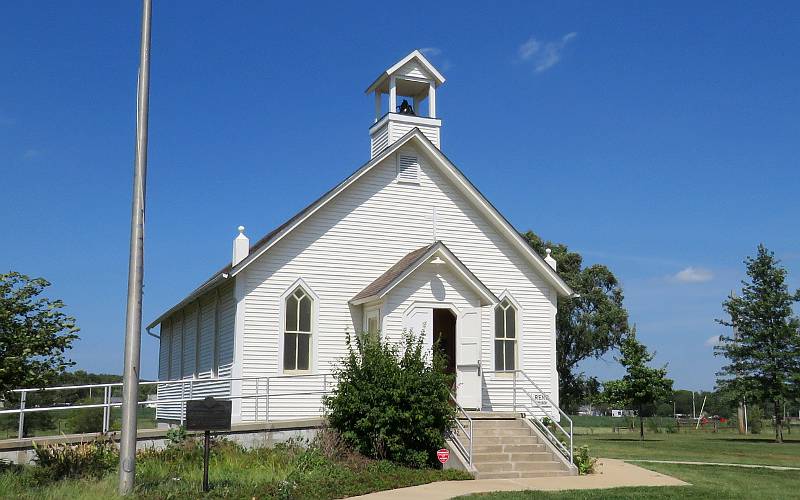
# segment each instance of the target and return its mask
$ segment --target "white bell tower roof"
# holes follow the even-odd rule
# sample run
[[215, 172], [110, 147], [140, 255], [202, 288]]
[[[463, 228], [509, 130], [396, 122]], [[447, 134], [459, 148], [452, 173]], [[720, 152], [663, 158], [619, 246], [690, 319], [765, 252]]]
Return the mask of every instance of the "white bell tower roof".
[[[371, 93], [378, 89], [383, 93], [389, 93], [389, 81], [391, 76], [397, 75], [401, 76], [400, 82], [407, 82], [402, 77], [406, 76], [435, 82], [435, 87], [437, 87], [445, 82], [445, 78], [424, 56], [420, 51], [416, 49], [379, 75], [377, 79], [369, 86], [365, 92], [367, 94]], [[412, 94], [401, 94], [402, 95], [414, 95]]]
[[[381, 73], [378, 77], [366, 90], [366, 94], [375, 93], [375, 120], [370, 128], [371, 144], [371, 157], [387, 147], [413, 128], [418, 128], [436, 147], [440, 147], [440, 134], [441, 120], [437, 118], [436, 101], [436, 89], [445, 82], [444, 76], [429, 62], [419, 50], [415, 50]], [[422, 103], [427, 104], [427, 110], [423, 114]], [[388, 103], [384, 104], [383, 95], [388, 95]]]

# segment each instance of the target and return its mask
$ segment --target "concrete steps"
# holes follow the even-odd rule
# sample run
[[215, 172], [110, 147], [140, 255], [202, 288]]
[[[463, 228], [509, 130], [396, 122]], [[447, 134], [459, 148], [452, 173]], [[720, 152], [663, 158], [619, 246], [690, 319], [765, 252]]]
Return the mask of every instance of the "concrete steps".
[[[477, 471], [476, 478], [480, 479], [497, 478], [520, 478], [543, 477], [572, 475], [573, 471], [561, 461], [518, 414], [491, 412], [477, 412], [470, 414], [473, 420], [473, 465]], [[459, 430], [456, 435], [462, 443], [468, 443], [467, 435]], [[460, 421], [468, 431], [468, 423], [465, 419]]]

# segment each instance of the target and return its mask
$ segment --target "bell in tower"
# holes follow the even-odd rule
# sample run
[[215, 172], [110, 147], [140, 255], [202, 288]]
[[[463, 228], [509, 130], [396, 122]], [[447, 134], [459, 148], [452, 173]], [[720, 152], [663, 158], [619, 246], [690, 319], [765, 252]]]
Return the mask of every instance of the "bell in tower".
[[436, 147], [440, 147], [440, 134], [441, 120], [437, 118], [436, 99], [437, 88], [446, 81], [444, 77], [424, 56], [418, 49], [414, 51], [383, 72], [366, 90], [366, 94], [375, 93], [375, 120], [370, 128], [371, 146], [371, 156], [374, 156], [414, 128], [418, 128]]
[[400, 114], [411, 115], [415, 115], [413, 108], [408, 102], [408, 101], [404, 98], [400, 106], [398, 106], [398, 111]]

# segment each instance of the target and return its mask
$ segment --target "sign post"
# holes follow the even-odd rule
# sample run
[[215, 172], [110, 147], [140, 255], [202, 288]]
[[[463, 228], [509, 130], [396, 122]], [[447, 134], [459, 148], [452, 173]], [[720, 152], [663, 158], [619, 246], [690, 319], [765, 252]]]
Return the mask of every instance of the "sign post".
[[202, 400], [188, 401], [186, 409], [186, 426], [187, 430], [204, 431], [204, 450], [203, 491], [208, 493], [209, 489], [208, 473], [209, 467], [210, 445], [210, 431], [230, 430], [231, 426], [231, 418], [232, 402], [229, 400], [218, 400], [210, 396]]

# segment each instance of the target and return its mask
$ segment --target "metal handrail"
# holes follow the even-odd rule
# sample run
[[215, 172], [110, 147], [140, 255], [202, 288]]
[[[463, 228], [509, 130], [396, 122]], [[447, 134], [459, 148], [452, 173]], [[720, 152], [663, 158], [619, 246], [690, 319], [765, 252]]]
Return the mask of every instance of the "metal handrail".
[[[276, 375], [256, 377], [216, 378], [192, 378], [167, 380], [147, 381], [140, 381], [138, 385], [156, 385], [179, 384], [193, 382], [214, 382], [216, 383], [234, 381], [249, 381], [262, 380], [267, 378], [274, 379], [280, 379], [318, 377], [327, 378], [328, 374], [322, 373], [317, 374]], [[16, 393], [31, 392], [54, 391], [74, 389], [84, 389], [104, 387], [121, 387], [123, 382], [110, 382], [108, 383], [101, 383], [66, 386], [56, 386], [40, 388], [21, 388], [10, 391]]]
[[[569, 459], [569, 464], [573, 463], [574, 450], [573, 435], [573, 421], [559, 406], [554, 403], [547, 393], [546, 393], [522, 370], [509, 370], [505, 371], [495, 370], [484, 370], [483, 374], [513, 374], [512, 399], [512, 403], [513, 411], [516, 412], [517, 406], [517, 393], [518, 389], [517, 378], [518, 373], [524, 377], [549, 404], [550, 408], [555, 408], [561, 416], [565, 418], [569, 423], [569, 433], [564, 429], [558, 421], [550, 419], [553, 423], [569, 440], [569, 447], [567, 448], [550, 430], [541, 420], [535, 411], [530, 411], [530, 415], [540, 428], [545, 431], [545, 435], [564, 456]], [[532, 394], [523, 387], [520, 390], [540, 411], [546, 415], [550, 415], [547, 409], [542, 406]], [[526, 411], [531, 409], [525, 407]]]
[[[570, 444], [569, 445], [569, 456], [570, 464], [573, 464], [574, 445], [573, 440], [573, 421], [559, 406], [555, 404], [549, 396], [522, 370], [518, 370], [523, 376], [529, 382], [536, 388], [539, 393], [543, 395], [550, 404], [550, 406], [555, 408], [563, 418], [564, 417], [569, 423], [570, 430], [568, 434], [559, 423], [554, 420], [553, 421], [560, 430], [569, 437]], [[535, 398], [531, 397], [531, 398], [535, 403]]]
[[[156, 386], [157, 391], [163, 386], [181, 390], [181, 397], [157, 398], [153, 400], [136, 401], [136, 405], [153, 405], [180, 404], [180, 422], [184, 422], [185, 406], [188, 401], [201, 400], [204, 396], [195, 396], [195, 385], [208, 385], [212, 386], [230, 384], [228, 391], [232, 391], [233, 386], [230, 382], [240, 382], [256, 381], [256, 390], [255, 394], [222, 395], [214, 396], [219, 399], [234, 400], [256, 399], [255, 413], [258, 417], [260, 399], [265, 397], [267, 410], [264, 421], [269, 421], [269, 400], [276, 397], [291, 396], [306, 396], [317, 395], [324, 396], [330, 392], [328, 381], [329, 373], [315, 374], [279, 375], [265, 377], [200, 378], [140, 382], [144, 386]], [[111, 420], [111, 409], [122, 406], [121, 402], [111, 402], [113, 388], [122, 386], [121, 382], [36, 388], [23, 388], [10, 391], [20, 395], [19, 408], [0, 410], [0, 415], [11, 414], [19, 414], [18, 431], [18, 439], [23, 439], [25, 414], [39, 412], [103, 408], [102, 433], [109, 432]], [[103, 402], [70, 405], [58, 404], [52, 406], [27, 408], [26, 403], [28, 393], [35, 392], [93, 389], [91, 388], [103, 388]], [[301, 391], [285, 392], [274, 387], [270, 394], [270, 379], [292, 379], [319, 377], [324, 388]], [[265, 392], [260, 391], [260, 381], [266, 381]], [[188, 398], [186, 396], [188, 383]]]
[[[570, 432], [567, 432], [556, 420], [550, 420], [564, 435], [568, 436], [570, 443], [569, 448], [560, 440], [558, 438], [539, 418], [535, 416], [534, 412], [530, 412], [533, 419], [538, 425], [538, 427], [546, 433], [546, 437], [558, 448], [560, 449], [565, 458], [568, 458], [572, 464], [573, 456], [572, 440], [573, 441], [571, 420], [570, 423]], [[540, 410], [545, 411], [542, 407], [528, 391], [524, 389], [521, 389]]]
[[453, 439], [454, 443], [462, 454], [466, 456], [469, 466], [472, 466], [473, 448], [473, 420], [459, 403], [458, 403], [454, 394], [450, 391], [450, 397], [459, 412], [466, 418], [469, 423], [469, 432], [466, 430], [457, 417], [454, 421], [459, 428], [467, 437], [469, 441], [469, 448], [465, 447], [456, 434], [452, 432], [450, 434]]

